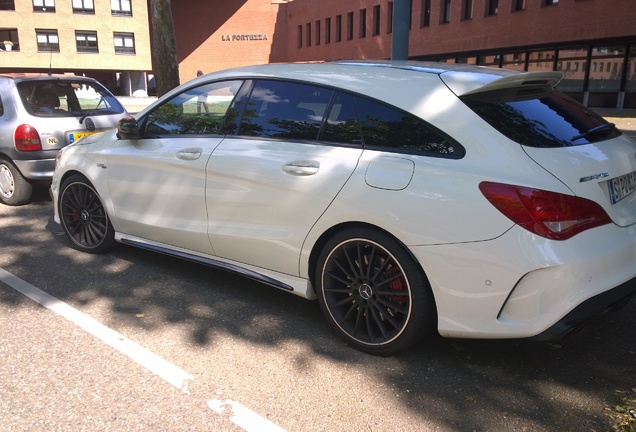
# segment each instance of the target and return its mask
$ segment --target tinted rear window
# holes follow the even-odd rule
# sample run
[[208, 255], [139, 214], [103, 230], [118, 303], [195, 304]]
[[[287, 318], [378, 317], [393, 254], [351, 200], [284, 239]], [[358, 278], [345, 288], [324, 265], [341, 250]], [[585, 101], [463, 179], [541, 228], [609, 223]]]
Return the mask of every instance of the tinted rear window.
[[549, 148], [575, 146], [614, 138], [622, 134], [604, 119], [573, 99], [558, 92], [554, 92], [543, 97], [509, 101], [493, 93], [479, 94], [475, 96], [462, 98], [463, 102], [483, 119], [505, 136], [518, 143], [526, 146], [542, 148]]

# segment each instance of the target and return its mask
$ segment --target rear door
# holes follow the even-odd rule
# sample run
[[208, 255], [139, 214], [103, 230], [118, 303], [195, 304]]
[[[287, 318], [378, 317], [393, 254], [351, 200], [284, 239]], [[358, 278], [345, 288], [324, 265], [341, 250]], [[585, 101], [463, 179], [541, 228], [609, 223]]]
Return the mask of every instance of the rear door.
[[[362, 151], [361, 140], [349, 144], [318, 142], [317, 139], [326, 110], [335, 92], [331, 90], [302, 84], [263, 80], [255, 83], [250, 93], [245, 95], [243, 115], [235, 133], [225, 138], [214, 151], [207, 166], [206, 194], [209, 219], [208, 231], [211, 243], [217, 256], [292, 275], [298, 275], [300, 251], [308, 232], [335, 197], [354, 171]], [[345, 110], [337, 103], [338, 114], [345, 115]]]

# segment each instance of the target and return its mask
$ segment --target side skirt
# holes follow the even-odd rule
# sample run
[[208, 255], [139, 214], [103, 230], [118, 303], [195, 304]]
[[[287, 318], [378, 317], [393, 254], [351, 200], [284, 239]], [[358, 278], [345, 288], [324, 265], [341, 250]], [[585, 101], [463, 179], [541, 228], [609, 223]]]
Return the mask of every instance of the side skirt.
[[309, 282], [301, 278], [287, 277], [293, 279], [298, 284], [303, 283], [308, 287], [304, 290], [292, 285], [250, 269], [219, 259], [215, 259], [190, 253], [183, 250], [175, 249], [157, 244], [130, 238], [126, 236], [118, 235], [116, 237], [118, 241], [124, 244], [182, 259], [238, 274], [242, 276], [261, 283], [293, 293], [304, 298], [314, 299], [315, 295], [313, 291], [309, 286]]

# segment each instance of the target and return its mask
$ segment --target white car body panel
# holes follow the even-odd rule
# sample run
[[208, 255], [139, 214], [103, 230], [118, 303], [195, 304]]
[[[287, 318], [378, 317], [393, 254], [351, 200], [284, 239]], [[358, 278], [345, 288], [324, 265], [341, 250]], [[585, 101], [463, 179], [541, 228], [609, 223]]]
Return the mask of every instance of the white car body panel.
[[[456, 97], [526, 85], [554, 86], [561, 73], [527, 73], [443, 64], [424, 67], [420, 73], [398, 68], [353, 66], [300, 64], [249, 67], [207, 75], [187, 83], [190, 89], [214, 79], [246, 80], [276, 78], [327, 86], [381, 100], [419, 117], [467, 148], [465, 156], [456, 158], [405, 151], [379, 150], [338, 144], [236, 136], [218, 136], [116, 140], [113, 131], [66, 148], [57, 167], [52, 189], [57, 222], [60, 177], [67, 172], [79, 172], [89, 178], [102, 198], [119, 241], [217, 265], [311, 299], [317, 298], [311, 286], [318, 246], [343, 225], [367, 226], [391, 234], [417, 261], [430, 283], [438, 315], [438, 330], [443, 336], [503, 338], [536, 336], [551, 328], [579, 305], [636, 278], [636, 192], [613, 205], [609, 201], [607, 180], [636, 171], [636, 143], [625, 137], [567, 148], [530, 148], [507, 139]], [[602, 206], [614, 222], [589, 229], [563, 241], [549, 240], [520, 227], [491, 204], [478, 189], [482, 181], [510, 184], [590, 199]], [[139, 113], [141, 119], [156, 108], [160, 101]], [[164, 96], [168, 99], [184, 89], [176, 89]], [[581, 181], [607, 171], [607, 176]]]
[[206, 193], [209, 222], [208, 233], [217, 256], [246, 263], [295, 276], [299, 276], [298, 259], [302, 244], [310, 228], [329, 205], [354, 170], [362, 152], [361, 148], [334, 147], [315, 144], [289, 143], [278, 140], [268, 140], [228, 138], [217, 147], [210, 159], [207, 169]]
[[132, 235], [212, 255], [213, 251], [207, 236], [207, 225], [208, 221], [205, 199], [205, 169], [210, 155], [222, 137], [200, 137], [189, 139], [167, 137], [169, 138], [140, 139], [133, 142], [122, 140], [116, 141], [108, 152], [107, 166], [110, 195], [114, 212], [111, 218], [118, 231]]
[[[636, 223], [636, 194], [632, 194], [615, 204], [611, 204], [608, 182], [612, 179], [636, 171], [636, 144], [624, 135], [617, 138], [597, 143], [556, 149], [525, 148], [526, 153], [534, 160], [566, 184], [576, 195], [590, 199], [600, 204], [618, 226], [627, 226]], [[600, 177], [588, 180], [588, 177]]]

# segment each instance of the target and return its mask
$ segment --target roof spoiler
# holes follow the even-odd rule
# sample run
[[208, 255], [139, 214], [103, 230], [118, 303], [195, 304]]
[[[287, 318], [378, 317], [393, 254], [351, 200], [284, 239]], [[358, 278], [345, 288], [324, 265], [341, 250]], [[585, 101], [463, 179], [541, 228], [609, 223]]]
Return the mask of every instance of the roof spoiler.
[[517, 90], [530, 89], [550, 91], [560, 82], [563, 77], [563, 73], [554, 71], [546, 72], [534, 72], [514, 73], [507, 75], [498, 77], [490, 74], [472, 74], [472, 79], [466, 79], [467, 77], [459, 71], [445, 72], [440, 75], [442, 79], [451, 90], [458, 96], [474, 96], [485, 93], [497, 92], [509, 90]]

